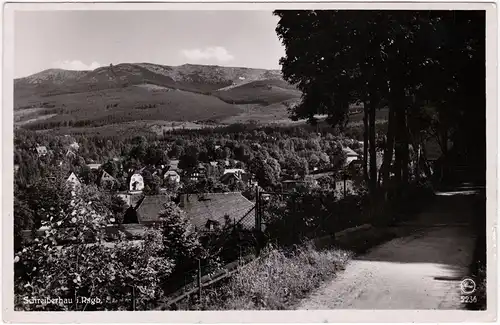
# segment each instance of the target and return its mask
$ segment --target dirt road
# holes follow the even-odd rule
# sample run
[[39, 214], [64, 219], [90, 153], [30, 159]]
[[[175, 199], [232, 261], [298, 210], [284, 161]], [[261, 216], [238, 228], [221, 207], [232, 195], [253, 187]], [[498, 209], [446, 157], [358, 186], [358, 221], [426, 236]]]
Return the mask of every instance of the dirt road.
[[468, 268], [472, 260], [475, 241], [473, 218], [479, 218], [474, 209], [474, 196], [469, 192], [443, 192], [438, 195], [434, 204], [413, 223], [400, 226], [412, 228], [411, 235], [396, 239], [375, 248], [363, 256], [357, 258], [348, 265], [345, 271], [336, 278], [322, 286], [299, 304], [298, 309], [462, 309], [460, 285], [462, 278], [468, 275]]

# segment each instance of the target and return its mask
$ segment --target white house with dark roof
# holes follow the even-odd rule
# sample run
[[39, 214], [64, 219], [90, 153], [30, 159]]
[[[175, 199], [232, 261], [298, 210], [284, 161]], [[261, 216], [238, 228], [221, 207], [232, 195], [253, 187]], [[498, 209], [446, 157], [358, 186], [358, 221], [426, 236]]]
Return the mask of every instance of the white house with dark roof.
[[141, 174], [137, 172], [130, 177], [129, 186], [129, 190], [133, 192], [138, 191], [142, 191], [144, 188], [144, 180]]

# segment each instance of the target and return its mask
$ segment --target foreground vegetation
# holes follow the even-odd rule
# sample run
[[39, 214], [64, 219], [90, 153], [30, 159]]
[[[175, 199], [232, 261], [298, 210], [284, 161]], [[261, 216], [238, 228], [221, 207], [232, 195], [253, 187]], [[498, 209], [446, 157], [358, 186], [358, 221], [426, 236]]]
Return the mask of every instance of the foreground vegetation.
[[245, 266], [228, 281], [223, 285], [205, 293], [201, 302], [196, 299], [180, 302], [176, 307], [180, 309], [224, 310], [277, 310], [292, 309], [295, 303], [315, 289], [324, 281], [331, 278], [343, 269], [353, 255], [348, 251], [333, 248], [318, 250], [311, 245], [303, 245], [291, 250], [276, 249], [271, 246], [267, 248], [262, 257]]

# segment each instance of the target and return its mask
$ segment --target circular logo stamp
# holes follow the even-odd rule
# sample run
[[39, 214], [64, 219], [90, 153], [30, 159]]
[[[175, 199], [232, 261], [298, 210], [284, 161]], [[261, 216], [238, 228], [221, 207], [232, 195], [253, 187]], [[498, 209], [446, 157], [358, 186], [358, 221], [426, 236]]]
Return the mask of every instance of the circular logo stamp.
[[472, 294], [476, 289], [476, 286], [475, 281], [469, 278], [466, 278], [462, 280], [460, 286], [462, 293], [468, 295], [468, 294]]

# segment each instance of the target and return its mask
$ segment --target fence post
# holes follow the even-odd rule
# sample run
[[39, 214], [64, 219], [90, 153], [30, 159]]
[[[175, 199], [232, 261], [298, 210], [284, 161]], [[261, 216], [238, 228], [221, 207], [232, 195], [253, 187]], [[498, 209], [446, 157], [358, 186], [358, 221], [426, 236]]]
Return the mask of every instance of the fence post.
[[199, 297], [199, 301], [201, 304], [202, 294], [202, 276], [201, 263], [201, 259], [198, 259], [198, 274], [197, 279], [198, 285]]

